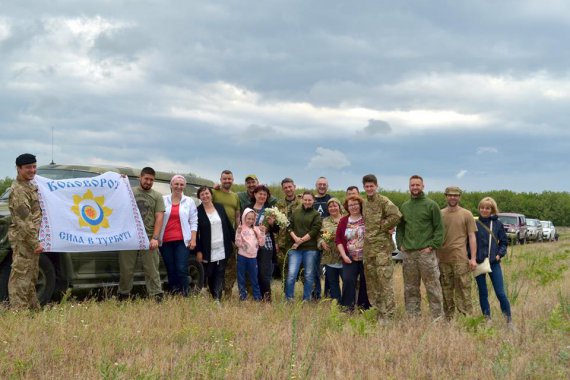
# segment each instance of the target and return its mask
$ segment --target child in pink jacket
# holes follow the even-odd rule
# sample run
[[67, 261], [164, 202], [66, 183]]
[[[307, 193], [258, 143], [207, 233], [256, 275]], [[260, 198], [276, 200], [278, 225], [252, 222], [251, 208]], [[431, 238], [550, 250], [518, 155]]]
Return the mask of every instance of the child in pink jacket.
[[257, 253], [259, 246], [265, 244], [265, 237], [258, 227], [254, 226], [256, 218], [256, 214], [254, 210], [250, 208], [246, 208], [242, 215], [242, 224], [237, 228], [236, 233], [235, 243], [238, 248], [237, 265], [237, 278], [240, 300], [247, 300], [246, 277], [246, 273], [248, 274], [252, 285], [253, 297], [256, 301], [261, 301], [261, 294], [258, 279]]

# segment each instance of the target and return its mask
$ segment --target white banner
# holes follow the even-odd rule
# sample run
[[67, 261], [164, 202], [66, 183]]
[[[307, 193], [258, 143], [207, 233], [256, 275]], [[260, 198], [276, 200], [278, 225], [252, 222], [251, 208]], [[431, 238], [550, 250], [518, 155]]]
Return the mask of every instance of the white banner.
[[111, 171], [95, 177], [58, 180], [54, 180], [39, 176], [34, 177], [39, 189], [39, 199], [43, 215], [40, 231], [40, 239], [43, 243], [46, 252], [80, 252], [148, 249], [149, 243], [138, 207], [127, 178]]

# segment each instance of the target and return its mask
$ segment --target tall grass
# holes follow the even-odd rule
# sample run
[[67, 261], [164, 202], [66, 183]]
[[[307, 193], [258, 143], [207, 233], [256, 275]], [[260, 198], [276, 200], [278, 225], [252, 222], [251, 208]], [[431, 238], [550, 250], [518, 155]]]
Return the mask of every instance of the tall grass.
[[[514, 333], [507, 329], [490, 286], [493, 321], [489, 326], [479, 314], [475, 285], [473, 291], [475, 315], [444, 322], [432, 323], [425, 299], [422, 318], [408, 318], [404, 313], [401, 265], [395, 267], [395, 284], [397, 299], [397, 319], [388, 323], [377, 323], [375, 311], [343, 313], [335, 302], [324, 300], [317, 303], [285, 302], [280, 282], [273, 285], [274, 302], [270, 304], [230, 300], [218, 307], [205, 293], [189, 299], [168, 297], [161, 305], [147, 299], [120, 303], [113, 299], [98, 301], [88, 299], [79, 301], [67, 295], [62, 303], [49, 306], [36, 313], [0, 309], [0, 378], [31, 379], [242, 379], [465, 379], [500, 378], [509, 379], [530, 378], [553, 379], [570, 378], [570, 271], [566, 269], [570, 263], [570, 243], [563, 242], [522, 246], [502, 264], [506, 285], [519, 289], [513, 307]], [[558, 274], [547, 278], [535, 273], [547, 270]]]

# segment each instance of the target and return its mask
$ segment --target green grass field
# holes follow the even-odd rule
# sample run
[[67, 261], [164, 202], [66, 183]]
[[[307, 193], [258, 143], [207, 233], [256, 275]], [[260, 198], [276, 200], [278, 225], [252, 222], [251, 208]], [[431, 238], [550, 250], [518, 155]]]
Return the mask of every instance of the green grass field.
[[[274, 304], [241, 303], [235, 298], [217, 306], [205, 293], [189, 299], [167, 298], [161, 305], [147, 299], [121, 303], [112, 299], [103, 301], [67, 299], [35, 313], [0, 310], [0, 378], [9, 379], [294, 379], [570, 379], [570, 235], [565, 229], [559, 242], [511, 247], [503, 266], [508, 295], [511, 301], [516, 331], [507, 330], [496, 300], [491, 290], [493, 321], [490, 326], [480, 317], [476, 287], [473, 281], [474, 316], [458, 318], [450, 322], [432, 323], [429, 316], [411, 320], [404, 315], [401, 265], [397, 264], [395, 282], [398, 312], [396, 320], [387, 324], [378, 324], [373, 311], [348, 315], [328, 300], [317, 303], [284, 303], [280, 282], [274, 282]], [[295, 294], [300, 298], [300, 283]]]

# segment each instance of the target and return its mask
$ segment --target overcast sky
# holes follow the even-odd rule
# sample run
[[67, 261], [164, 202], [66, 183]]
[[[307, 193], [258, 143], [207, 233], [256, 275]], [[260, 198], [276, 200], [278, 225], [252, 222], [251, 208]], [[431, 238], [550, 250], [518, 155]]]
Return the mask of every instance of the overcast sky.
[[2, 2], [0, 13], [0, 177], [15, 177], [14, 158], [22, 152], [36, 153], [39, 165], [51, 162], [51, 135], [53, 127], [55, 163], [151, 166], [158, 170], [195, 173], [215, 181], [223, 168], [232, 170], [239, 184], [247, 174], [256, 173], [262, 182], [275, 183], [290, 175], [300, 186], [313, 187], [318, 176], [327, 176], [333, 190], [359, 184], [363, 174], [375, 173], [385, 189], [406, 189], [409, 175], [422, 174], [428, 191], [438, 191], [451, 184], [467, 190], [569, 191], [570, 177], [564, 175], [570, 163], [570, 51], [567, 40], [570, 33], [570, 1], [466, 1], [236, 1], [19, 1]]

